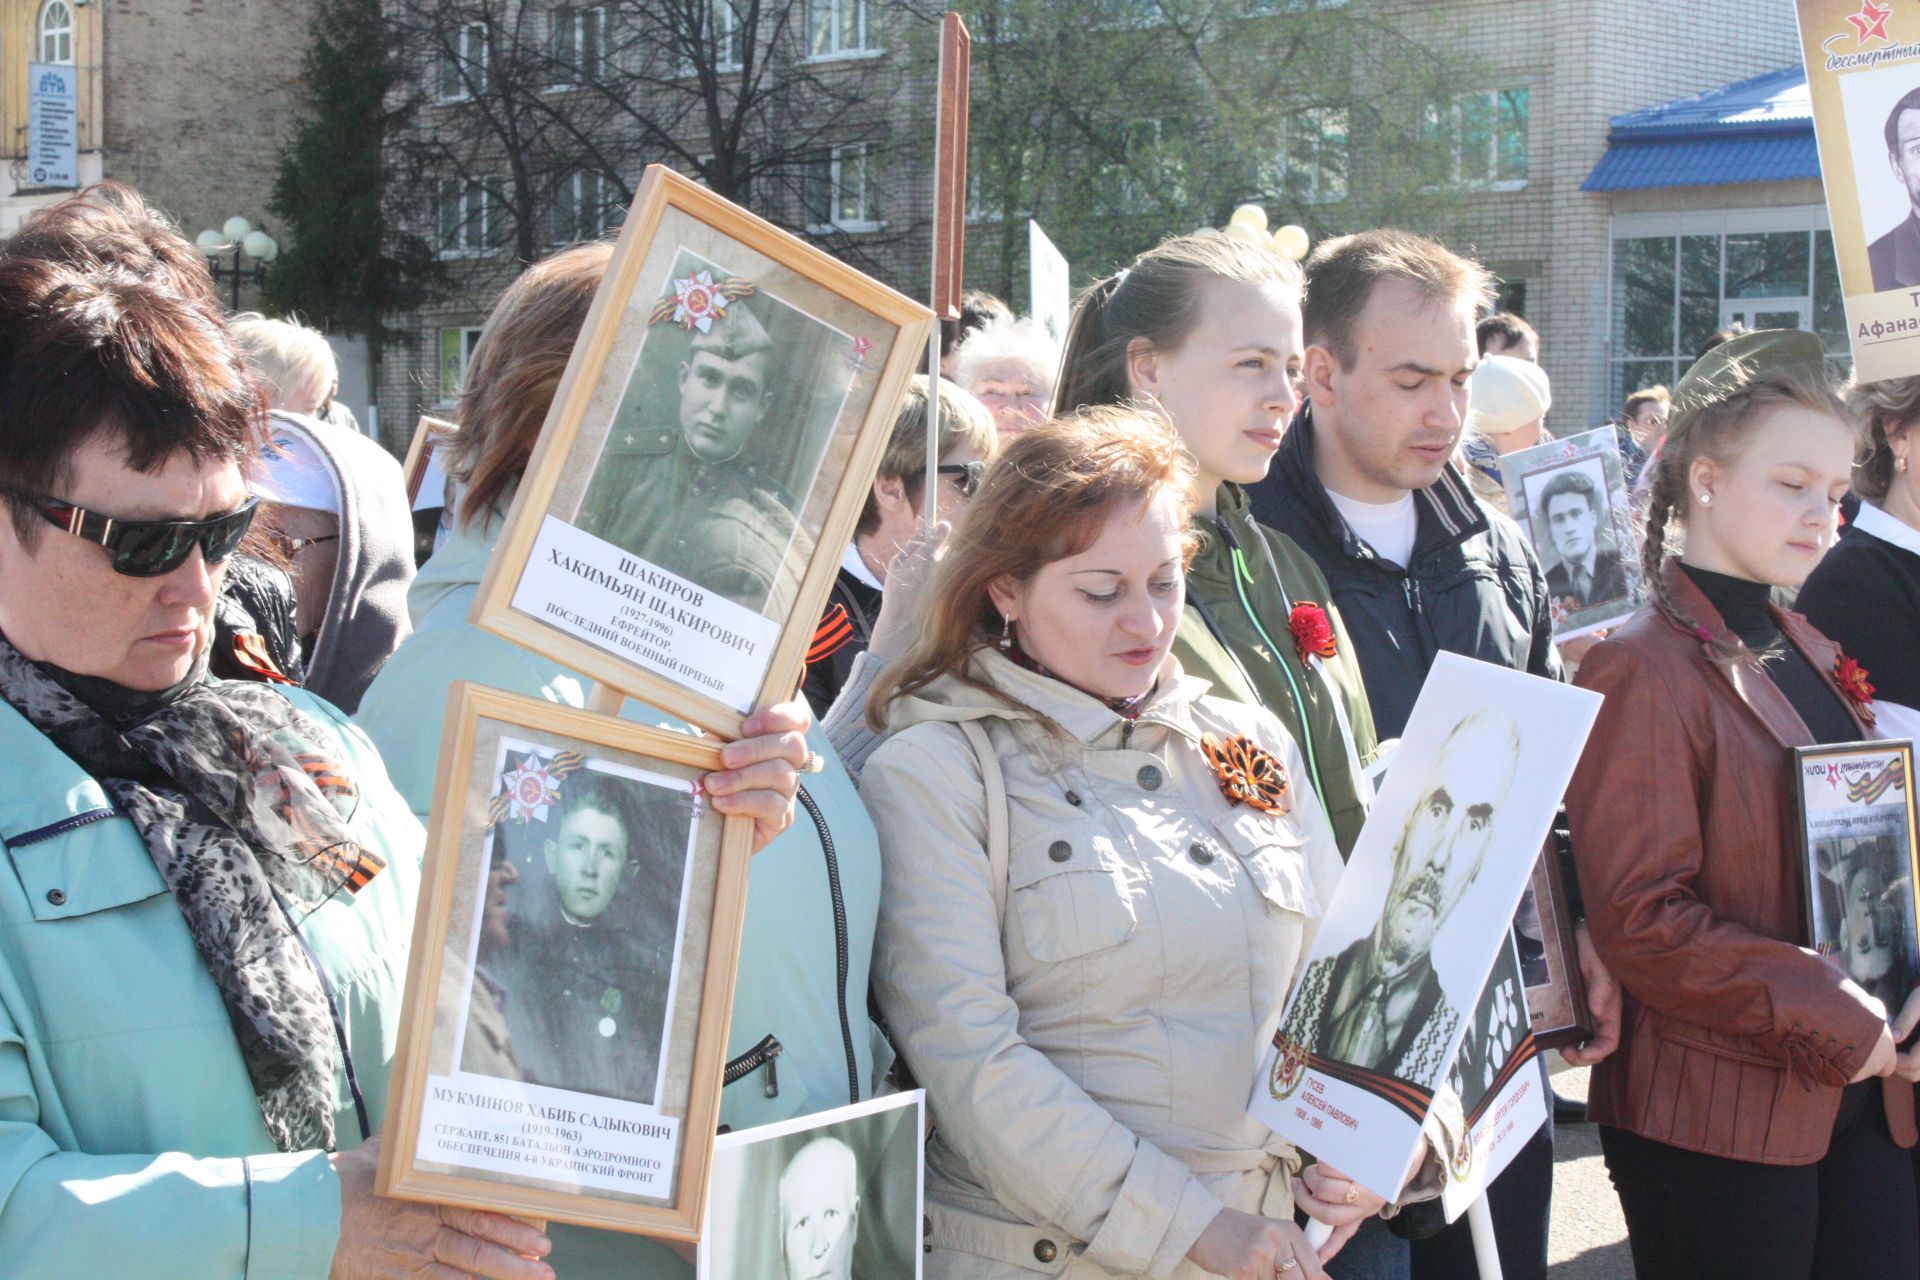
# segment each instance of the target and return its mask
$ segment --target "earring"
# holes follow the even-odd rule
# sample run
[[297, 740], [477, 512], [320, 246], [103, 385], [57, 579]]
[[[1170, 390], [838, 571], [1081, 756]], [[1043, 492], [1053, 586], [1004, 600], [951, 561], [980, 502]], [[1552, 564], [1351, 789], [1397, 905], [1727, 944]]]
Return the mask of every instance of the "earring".
[[1908, 471], [1908, 459], [1904, 456], [1897, 456], [1896, 461], [1896, 471], [1900, 473], [1904, 473]]
[[1702, 491], [1699, 496], [1699, 503], [1703, 506], [1711, 506], [1711, 493]]
[[1014, 620], [1011, 616], [1003, 615], [1003, 633], [998, 643], [998, 648], [1004, 652], [1010, 652], [1013, 647], [1013, 632]]

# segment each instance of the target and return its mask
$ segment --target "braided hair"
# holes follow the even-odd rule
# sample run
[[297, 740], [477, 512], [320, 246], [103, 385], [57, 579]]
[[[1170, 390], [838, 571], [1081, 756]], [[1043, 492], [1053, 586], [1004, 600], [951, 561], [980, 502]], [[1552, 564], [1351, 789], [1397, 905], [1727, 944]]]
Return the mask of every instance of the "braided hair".
[[1691, 403], [1676, 402], [1675, 422], [1666, 439], [1652, 481], [1642, 543], [1642, 570], [1655, 607], [1679, 626], [1696, 634], [1710, 651], [1731, 660], [1751, 657], [1743, 645], [1714, 634], [1679, 606], [1660, 572], [1669, 550], [1670, 525], [1677, 519], [1683, 526], [1693, 499], [1689, 479], [1694, 462], [1703, 456], [1724, 465], [1738, 455], [1754, 425], [1772, 408], [1801, 408], [1829, 415], [1852, 428], [1852, 420], [1832, 385], [1787, 369], [1754, 378], [1736, 362], [1731, 371], [1731, 390], [1708, 388], [1691, 398]]

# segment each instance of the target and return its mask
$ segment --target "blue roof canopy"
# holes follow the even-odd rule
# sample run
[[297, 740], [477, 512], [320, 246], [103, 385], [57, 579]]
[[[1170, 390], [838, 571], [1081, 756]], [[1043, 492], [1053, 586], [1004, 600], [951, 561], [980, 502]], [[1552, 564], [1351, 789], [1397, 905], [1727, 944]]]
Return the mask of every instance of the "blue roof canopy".
[[1809, 90], [1803, 66], [1797, 65], [1684, 98], [1611, 118], [1608, 151], [1581, 187], [1587, 192], [1606, 192], [1761, 181], [1820, 179]]

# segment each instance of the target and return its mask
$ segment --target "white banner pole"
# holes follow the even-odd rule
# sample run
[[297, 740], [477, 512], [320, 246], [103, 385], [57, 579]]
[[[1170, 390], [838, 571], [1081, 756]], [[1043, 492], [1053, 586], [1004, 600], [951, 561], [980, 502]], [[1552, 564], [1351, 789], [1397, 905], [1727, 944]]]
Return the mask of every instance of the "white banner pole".
[[1484, 1192], [1469, 1204], [1467, 1215], [1481, 1280], [1503, 1280], [1493, 1223], [1487, 1194]]

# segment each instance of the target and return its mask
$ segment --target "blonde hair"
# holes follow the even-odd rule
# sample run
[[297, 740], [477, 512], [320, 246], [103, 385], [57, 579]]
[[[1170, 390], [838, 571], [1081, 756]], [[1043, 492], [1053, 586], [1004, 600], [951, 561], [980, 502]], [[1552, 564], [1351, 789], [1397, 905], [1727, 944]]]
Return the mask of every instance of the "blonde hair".
[[[896, 415], [892, 434], [879, 464], [877, 475], [909, 482], [924, 479], [927, 452], [928, 404], [926, 375], [916, 374], [911, 378]], [[940, 430], [937, 455], [943, 459], [963, 445], [969, 446], [984, 459], [992, 459], [998, 447], [998, 435], [992, 416], [983, 404], [944, 377], [939, 382]], [[855, 535], [871, 534], [879, 527], [879, 508], [870, 490]]]
[[257, 312], [244, 312], [233, 317], [228, 324], [250, 368], [263, 385], [271, 408], [294, 408], [303, 412], [316, 412], [338, 385], [338, 363], [330, 344], [322, 332], [292, 320], [271, 318]]
[[445, 465], [449, 476], [460, 488], [456, 518], [463, 527], [478, 527], [517, 482], [525, 468], [613, 250], [609, 242], [593, 242], [569, 247], [529, 267], [501, 294], [483, 327], [458, 405], [459, 431], [448, 444]]
[[[989, 585], [1007, 578], [1027, 582], [1044, 566], [1079, 553], [1096, 541], [1106, 520], [1115, 510], [1138, 507], [1166, 492], [1175, 495], [1183, 524], [1200, 502], [1195, 464], [1164, 414], [1154, 407], [1129, 404], [1091, 407], [1020, 434], [995, 460], [953, 534], [931, 582], [920, 635], [908, 652], [881, 675], [866, 704], [869, 723], [881, 728], [890, 703], [948, 675], [972, 682], [964, 670], [970, 658], [1004, 623], [989, 593]], [[1198, 544], [1190, 528], [1183, 537], [1183, 566], [1190, 562]]]

